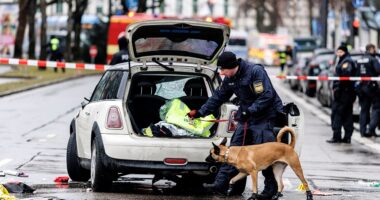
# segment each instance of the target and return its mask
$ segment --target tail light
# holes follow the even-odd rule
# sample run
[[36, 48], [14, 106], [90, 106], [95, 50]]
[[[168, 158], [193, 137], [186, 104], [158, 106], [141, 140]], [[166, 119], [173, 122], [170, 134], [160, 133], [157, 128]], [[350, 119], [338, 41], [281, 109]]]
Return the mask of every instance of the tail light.
[[112, 129], [118, 129], [122, 128], [122, 124], [120, 112], [118, 108], [116, 107], [110, 107], [108, 114], [107, 119], [106, 127]]
[[186, 165], [187, 163], [187, 159], [181, 158], [165, 158], [164, 161], [165, 164], [168, 165]]
[[229, 118], [228, 126], [227, 131], [228, 132], [234, 132], [236, 130], [238, 123], [239, 122], [235, 121], [235, 116], [237, 112], [235, 109], [233, 112], [232, 110]]

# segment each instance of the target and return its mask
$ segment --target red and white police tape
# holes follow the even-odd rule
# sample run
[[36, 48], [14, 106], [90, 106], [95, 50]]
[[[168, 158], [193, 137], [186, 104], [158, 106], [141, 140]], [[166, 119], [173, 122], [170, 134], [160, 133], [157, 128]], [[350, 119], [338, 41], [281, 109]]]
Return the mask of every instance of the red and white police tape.
[[99, 70], [103, 71], [108, 69], [111, 66], [109, 65], [92, 64], [78, 63], [58, 62], [53, 61], [37, 60], [18, 59], [6, 58], [0, 58], [0, 64], [17, 65], [33, 66], [40, 67], [59, 68], [78, 69], [95, 70]]
[[303, 80], [315, 80], [326, 81], [330, 80], [345, 81], [380, 81], [380, 77], [338, 77], [320, 76], [289, 76], [280, 75], [276, 76], [270, 76], [280, 79], [284, 79]]
[[[104, 71], [111, 67], [110, 65], [93, 64], [79, 63], [57, 62], [53, 61], [37, 60], [22, 59], [4, 58], [0, 58], [0, 64], [15, 65], [35, 66], [38, 67], [61, 68], [76, 69], [97, 70]], [[314, 80], [327, 81], [331, 80], [346, 81], [380, 81], [380, 77], [340, 77], [318, 76], [292, 76], [279, 75], [270, 77], [274, 78], [282, 79], [303, 80]]]

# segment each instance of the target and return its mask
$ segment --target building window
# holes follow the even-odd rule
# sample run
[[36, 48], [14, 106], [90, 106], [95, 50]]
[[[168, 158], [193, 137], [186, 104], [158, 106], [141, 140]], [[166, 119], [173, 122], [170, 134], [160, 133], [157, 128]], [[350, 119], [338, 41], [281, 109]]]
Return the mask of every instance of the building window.
[[193, 15], [197, 15], [198, 13], [198, 0], [193, 0]]
[[63, 14], [63, 5], [62, 0], [57, 0], [56, 12], [61, 14], [62, 12]]
[[103, 8], [99, 6], [97, 7], [96, 8], [96, 13], [99, 14], [103, 14]]

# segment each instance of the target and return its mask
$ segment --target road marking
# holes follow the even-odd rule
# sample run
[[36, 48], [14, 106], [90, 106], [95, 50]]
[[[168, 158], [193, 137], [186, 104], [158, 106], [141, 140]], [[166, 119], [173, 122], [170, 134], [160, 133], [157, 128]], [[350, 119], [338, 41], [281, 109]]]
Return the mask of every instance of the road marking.
[[40, 139], [37, 141], [42, 142], [46, 142], [48, 140], [46, 139]]
[[45, 137], [50, 138], [52, 138], [56, 136], [55, 134], [49, 134]]
[[4, 159], [0, 161], [0, 167], [7, 164], [8, 163], [12, 161], [12, 159], [6, 158], [8, 159]]
[[[276, 79], [272, 79], [272, 82], [276, 84], [276, 87], [280, 88], [283, 90], [291, 91], [285, 93], [289, 98], [293, 99], [294, 102], [299, 105], [305, 108], [321, 120], [327, 124], [331, 126], [331, 120], [330, 116], [325, 113], [320, 109], [316, 106], [311, 103], [306, 102], [306, 100], [298, 96], [292, 91], [289, 90], [291, 89], [286, 88], [283, 83], [280, 83], [280, 80]], [[380, 152], [380, 144], [376, 143], [373, 141], [367, 138], [362, 138], [359, 133], [359, 132], [355, 130], [353, 136], [352, 134], [352, 139], [363, 145], [364, 145], [377, 152]]]

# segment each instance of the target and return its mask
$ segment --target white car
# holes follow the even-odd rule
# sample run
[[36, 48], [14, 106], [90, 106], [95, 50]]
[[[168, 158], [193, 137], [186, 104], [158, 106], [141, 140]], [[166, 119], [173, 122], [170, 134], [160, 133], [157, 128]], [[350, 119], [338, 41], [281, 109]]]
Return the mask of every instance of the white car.
[[[157, 177], [163, 177], [177, 181], [181, 179], [193, 185], [204, 182], [212, 182], [218, 169], [217, 165], [205, 161], [213, 142], [218, 143], [225, 137], [231, 137], [236, 126], [235, 122], [227, 122], [216, 124], [212, 127], [210, 137], [148, 137], [142, 134], [142, 129], [160, 121], [159, 111], [161, 106], [169, 99], [178, 98], [192, 109], [199, 109], [201, 105], [205, 103], [220, 83], [216, 66], [212, 64], [223, 50], [227, 43], [229, 34], [229, 28], [223, 25], [201, 21], [181, 20], [162, 20], [158, 21], [146, 21], [133, 24], [128, 27], [127, 33], [131, 63], [123, 63], [112, 67], [105, 72], [96, 87], [90, 99], [82, 103], [82, 108], [73, 120], [70, 126], [70, 136], [67, 149], [67, 168], [70, 178], [74, 181], [86, 181], [90, 179], [92, 188], [95, 192], [108, 190], [112, 187], [112, 182], [120, 176], [130, 174], [153, 174]], [[302, 135], [302, 114], [294, 104], [287, 105], [288, 118], [284, 121], [278, 123], [279, 127], [289, 125], [296, 129], [298, 135]], [[231, 119], [238, 106], [226, 102], [214, 115], [220, 119]], [[238, 187], [241, 193], [245, 190], [245, 179]]]

